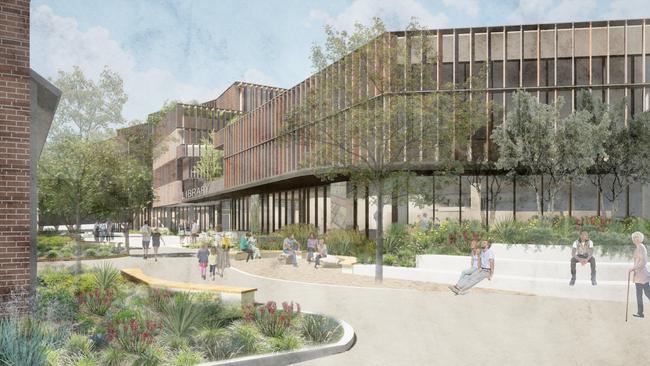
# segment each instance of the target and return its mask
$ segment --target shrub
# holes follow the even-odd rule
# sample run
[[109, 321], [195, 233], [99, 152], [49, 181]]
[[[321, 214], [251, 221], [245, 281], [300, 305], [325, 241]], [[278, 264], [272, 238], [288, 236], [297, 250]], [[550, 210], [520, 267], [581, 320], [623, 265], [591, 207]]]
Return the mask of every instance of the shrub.
[[60, 257], [60, 255], [58, 251], [56, 250], [48, 250], [46, 254], [46, 258], [51, 259], [56, 259]]
[[90, 248], [86, 250], [84, 254], [85, 257], [97, 257], [99, 256], [96, 250], [92, 248]]
[[226, 327], [235, 321], [243, 317], [241, 306], [233, 304], [224, 305], [218, 298], [211, 297], [208, 299], [197, 301], [200, 308], [200, 311], [203, 315], [203, 323], [206, 327], [217, 328]]
[[318, 233], [318, 229], [314, 225], [310, 224], [290, 224], [283, 227], [275, 233], [282, 239], [291, 235], [293, 235], [300, 245], [304, 247], [308, 238], [311, 233]]
[[202, 329], [195, 335], [193, 339], [198, 348], [207, 355], [210, 360], [217, 360], [229, 358], [235, 355], [237, 352], [232, 353], [232, 349], [229, 330], [223, 329], [206, 328]]
[[82, 292], [79, 296], [79, 301], [81, 306], [86, 308], [90, 313], [101, 316], [105, 315], [112, 303], [114, 295], [112, 290], [106, 290], [106, 291], [96, 288], [92, 291]]
[[339, 229], [328, 231], [325, 237], [325, 241], [328, 247], [328, 252], [337, 255], [360, 256], [374, 253], [374, 243], [367, 239], [363, 233], [355, 230], [344, 230]]
[[288, 351], [300, 348], [302, 345], [300, 338], [293, 334], [289, 333], [285, 333], [283, 336], [275, 338], [271, 338], [268, 340], [270, 347], [273, 352], [277, 352]]
[[301, 324], [301, 335], [308, 341], [314, 343], [329, 343], [338, 340], [342, 334], [342, 329], [339, 323], [333, 319], [320, 315], [304, 314]]
[[274, 301], [270, 301], [263, 305], [256, 307], [248, 307], [245, 311], [245, 319], [255, 323], [260, 331], [266, 336], [273, 337], [282, 337], [286, 331], [290, 326], [292, 321], [300, 312], [300, 307], [297, 303], [294, 311], [294, 303], [282, 302], [282, 309], [277, 309], [277, 305]]
[[162, 364], [165, 357], [165, 353], [163, 349], [155, 346], [151, 346], [146, 349], [142, 352], [138, 353], [138, 356], [133, 363], [133, 365], [140, 366], [157, 366]]
[[230, 334], [230, 339], [225, 345], [224, 353], [231, 356], [258, 353], [263, 349], [262, 336], [257, 328], [251, 324], [237, 322], [228, 327]]
[[283, 237], [282, 237], [274, 233], [269, 235], [263, 235], [257, 236], [257, 244], [259, 249], [264, 250], [281, 250], [283, 242]]
[[396, 264], [398, 261], [398, 259], [396, 255], [394, 254], [385, 254], [383, 257], [383, 264], [388, 266], [392, 266]]
[[173, 294], [172, 292], [166, 289], [148, 288], [148, 294], [147, 301], [153, 308], [159, 312], [162, 312], [165, 306], [171, 301]]
[[100, 290], [105, 291], [111, 290], [116, 288], [119, 282], [120, 278], [120, 273], [112, 264], [105, 262], [98, 267], [96, 269], [93, 275], [95, 284]]
[[45, 365], [47, 360], [46, 351], [48, 341], [38, 325], [34, 323], [27, 325], [18, 320], [6, 320], [0, 320], [0, 364], [5, 365], [23, 365], [38, 366]]
[[195, 328], [201, 323], [203, 316], [201, 307], [193, 302], [192, 296], [188, 293], [179, 293], [174, 296], [172, 300], [167, 302], [162, 308], [161, 319], [165, 332], [169, 335], [179, 338], [187, 338]]
[[204, 360], [201, 354], [188, 348], [182, 348], [178, 353], [174, 355], [171, 361], [171, 365], [178, 366], [183, 366], [194, 365], [199, 363], [204, 362]]
[[409, 234], [406, 230], [406, 226], [402, 224], [392, 224], [384, 237], [384, 243], [383, 241], [384, 249], [384, 253], [395, 254], [399, 251], [398, 250], [408, 244], [408, 239]]
[[74, 333], [70, 336], [68, 340], [66, 348], [72, 355], [81, 356], [92, 357], [94, 348], [93, 342], [86, 336]]
[[118, 348], [113, 347], [109, 347], [104, 350], [101, 356], [102, 364], [106, 366], [118, 366], [122, 365], [127, 357], [127, 354], [122, 350]]
[[127, 319], [114, 321], [108, 328], [108, 336], [109, 342], [115, 341], [126, 351], [138, 354], [144, 353], [153, 343], [161, 328], [161, 325], [151, 320], [147, 320], [139, 316]]

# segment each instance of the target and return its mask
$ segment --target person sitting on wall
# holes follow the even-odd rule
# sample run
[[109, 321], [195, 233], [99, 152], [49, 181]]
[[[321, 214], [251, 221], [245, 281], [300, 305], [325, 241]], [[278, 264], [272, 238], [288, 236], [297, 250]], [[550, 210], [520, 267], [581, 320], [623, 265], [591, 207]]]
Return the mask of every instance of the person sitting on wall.
[[463, 295], [474, 286], [486, 278], [489, 280], [493, 277], [495, 265], [494, 254], [491, 248], [491, 241], [486, 240], [481, 241], [482, 249], [479, 258], [478, 269], [469, 276], [464, 277], [456, 286], [451, 288], [452, 291], [458, 295]]
[[462, 271], [459, 279], [456, 285], [449, 286], [450, 290], [451, 290], [457, 293], [459, 290], [459, 284], [465, 279], [471, 275], [478, 270], [479, 254], [480, 250], [479, 249], [476, 241], [472, 239], [471, 244], [471, 253], [470, 251], [471, 259], [471, 263], [470, 268], [466, 269]]
[[320, 264], [321, 266], [321, 260], [322, 258], [326, 258], [328, 253], [327, 246], [324, 241], [324, 239], [320, 239], [318, 242], [317, 247], [318, 253], [315, 258], [315, 264], [314, 268], [317, 269]]
[[569, 285], [574, 287], [576, 278], [576, 265], [579, 261], [583, 266], [587, 263], [590, 263], [591, 271], [591, 282], [593, 286], [597, 286], [596, 277], [596, 266], [595, 259], [593, 256], [593, 242], [589, 238], [588, 232], [584, 230], [580, 232], [580, 238], [574, 242], [572, 246], [571, 269], [571, 279]]
[[290, 237], [285, 238], [283, 241], [283, 253], [291, 257], [293, 265], [297, 267], [296, 247], [297, 245], [299, 249], [299, 246], [293, 234], [291, 234]]
[[246, 233], [246, 234], [241, 236], [239, 244], [240, 244], [240, 250], [247, 253], [246, 263], [247, 261], [248, 263], [249, 259], [253, 259], [253, 251], [250, 247], [249, 239], [250, 237], [250, 233]]

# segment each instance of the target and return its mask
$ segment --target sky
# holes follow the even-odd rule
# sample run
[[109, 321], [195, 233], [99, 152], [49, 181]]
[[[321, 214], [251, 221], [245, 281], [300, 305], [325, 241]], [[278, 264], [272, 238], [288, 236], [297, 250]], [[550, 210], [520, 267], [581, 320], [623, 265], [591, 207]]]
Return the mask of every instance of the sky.
[[368, 24], [375, 15], [382, 18], [390, 30], [403, 29], [413, 16], [426, 28], [466, 27], [534, 23], [636, 18], [650, 18], [650, 0], [288, 0], [189, 0], [181, 1], [146, 0], [31, 0], [31, 67], [43, 76], [55, 80], [59, 69], [68, 72], [77, 64], [88, 77], [96, 80], [105, 65], [123, 77], [125, 91], [129, 98], [122, 113], [127, 120], [144, 120], [148, 114], [157, 111], [166, 100], [205, 101], [215, 98], [233, 82], [242, 81], [289, 88], [307, 78], [312, 72], [309, 56], [312, 43], [322, 43], [324, 39], [324, 26], [328, 24], [339, 30], [350, 30], [356, 22]]

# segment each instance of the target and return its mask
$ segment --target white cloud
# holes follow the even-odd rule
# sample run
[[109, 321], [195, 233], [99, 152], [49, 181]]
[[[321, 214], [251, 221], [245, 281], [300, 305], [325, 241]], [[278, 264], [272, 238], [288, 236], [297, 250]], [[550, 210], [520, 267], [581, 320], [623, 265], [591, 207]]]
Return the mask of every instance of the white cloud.
[[257, 84], [265, 85], [270, 86], [278, 86], [278, 82], [272, 77], [258, 69], [252, 68], [247, 70], [243, 73], [241, 81]]
[[443, 3], [448, 7], [453, 7], [463, 12], [472, 17], [478, 16], [480, 8], [478, 0], [443, 0]]
[[307, 24], [318, 23], [324, 23], [329, 24], [339, 30], [352, 30], [355, 23], [370, 24], [373, 17], [379, 17], [383, 20], [390, 26], [404, 27], [409, 23], [412, 17], [416, 17], [421, 25], [428, 28], [437, 28], [446, 26], [448, 23], [448, 17], [443, 13], [433, 14], [429, 11], [416, 0], [354, 0], [344, 11], [337, 15], [332, 15], [320, 9], [315, 9], [311, 11]]
[[157, 68], [140, 68], [132, 54], [112, 38], [108, 30], [102, 27], [92, 27], [85, 31], [80, 30], [77, 21], [73, 18], [57, 16], [46, 4], [31, 9], [31, 64], [36, 71], [46, 76], [55, 78], [58, 70], [71, 71], [74, 65], [78, 65], [87, 77], [97, 78], [106, 64], [123, 78], [125, 91], [129, 98], [124, 107], [123, 115], [128, 119], [144, 119], [150, 113], [160, 108], [165, 100], [179, 99], [183, 101], [193, 100], [206, 101], [214, 98], [223, 90], [219, 88], [206, 88], [182, 82], [170, 71]]
[[632, 18], [634, 19], [650, 17], [650, 3], [646, 0], [610, 0], [609, 5], [609, 10], [607, 13], [607, 19], [619, 19]]
[[593, 14], [597, 7], [597, 0], [519, 0], [518, 6], [511, 14], [509, 18], [510, 22], [515, 24], [545, 22], [557, 22], [585, 20], [593, 16]]

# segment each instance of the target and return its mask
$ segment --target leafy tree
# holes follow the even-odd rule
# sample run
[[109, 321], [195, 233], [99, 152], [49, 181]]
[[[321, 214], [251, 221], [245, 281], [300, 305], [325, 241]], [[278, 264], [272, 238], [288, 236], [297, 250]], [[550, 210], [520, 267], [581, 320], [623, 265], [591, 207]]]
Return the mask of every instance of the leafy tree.
[[[555, 198], [562, 186], [584, 176], [589, 168], [594, 164], [596, 157], [604, 152], [603, 144], [608, 137], [610, 124], [608, 114], [603, 114], [599, 121], [592, 121], [587, 111], [577, 111], [562, 120], [558, 114], [563, 101], [550, 105], [541, 103], [532, 95], [523, 91], [517, 91], [513, 97], [512, 109], [508, 113], [506, 123], [496, 128], [492, 137], [499, 148], [499, 158], [496, 164], [497, 168], [506, 170], [513, 174], [523, 175], [519, 181], [529, 186], [535, 191], [538, 213], [542, 215], [542, 206], [545, 196], [550, 203], [549, 211], [553, 211]], [[547, 178], [543, 191], [536, 178], [541, 176]]]
[[200, 159], [195, 165], [193, 170], [196, 175], [206, 181], [212, 181], [222, 176], [222, 168], [223, 154], [222, 150], [215, 149], [212, 137], [202, 138], [200, 150]]

